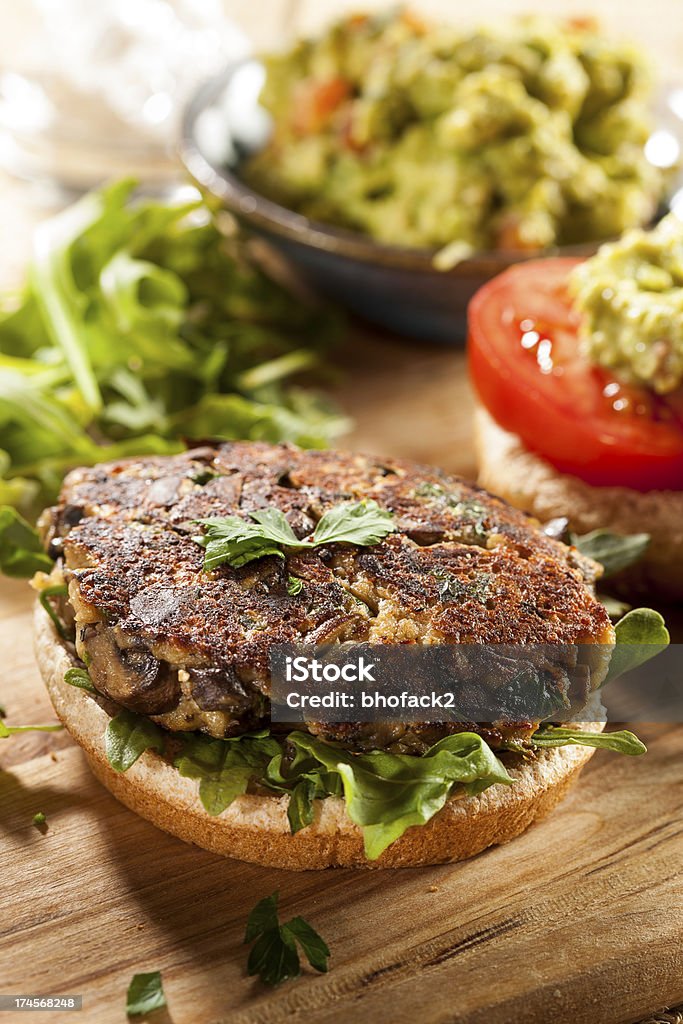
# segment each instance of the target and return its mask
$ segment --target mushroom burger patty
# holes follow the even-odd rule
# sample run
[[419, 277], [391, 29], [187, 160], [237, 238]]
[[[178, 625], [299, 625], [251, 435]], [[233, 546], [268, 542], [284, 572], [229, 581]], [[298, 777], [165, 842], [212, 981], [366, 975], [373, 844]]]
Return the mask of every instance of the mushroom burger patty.
[[[69, 591], [59, 604], [59, 616], [75, 637], [75, 649], [100, 693], [174, 731], [199, 730], [217, 737], [235, 736], [269, 724], [270, 650], [274, 644], [348, 641], [387, 644], [497, 643], [583, 645], [613, 643], [614, 634], [607, 613], [591, 589], [600, 567], [571, 548], [546, 536], [533, 520], [482, 490], [429, 466], [335, 451], [303, 451], [293, 446], [246, 442], [207, 444], [176, 456], [126, 460], [73, 471], [65, 480], [59, 503], [42, 515], [41, 528], [46, 549], [56, 562], [51, 582], [64, 580]], [[203, 569], [204, 551], [195, 540], [198, 519], [247, 513], [265, 507], [280, 509], [299, 539], [309, 536], [325, 511], [340, 503], [370, 499], [392, 513], [395, 531], [371, 547], [337, 544], [258, 559], [236, 569], [224, 564], [208, 572]], [[419, 753], [441, 736], [473, 723], [319, 725], [311, 722], [309, 730], [355, 749], [384, 749]], [[488, 724], [478, 729], [493, 747], [528, 740], [537, 723]], [[594, 688], [604, 671], [605, 656], [594, 647], [585, 671], [587, 689]], [[298, 593], [290, 595], [287, 584], [292, 574], [304, 582]]]

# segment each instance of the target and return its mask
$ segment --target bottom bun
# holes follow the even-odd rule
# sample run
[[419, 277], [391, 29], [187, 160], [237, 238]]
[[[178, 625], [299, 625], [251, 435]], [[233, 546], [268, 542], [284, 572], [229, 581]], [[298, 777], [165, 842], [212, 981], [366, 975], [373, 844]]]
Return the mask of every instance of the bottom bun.
[[[219, 817], [209, 816], [198, 798], [198, 782], [180, 776], [177, 769], [149, 750], [125, 773], [116, 772], [106, 759], [105, 730], [116, 706], [64, 682], [64, 674], [75, 663], [41, 606], [36, 607], [36, 657], [57, 715], [82, 750], [96, 778], [122, 803], [158, 827], [182, 839], [216, 853], [265, 866], [300, 870], [333, 867], [361, 867], [390, 868], [427, 865], [464, 860], [495, 844], [505, 843], [523, 832], [532, 822], [548, 813], [562, 799], [594, 752], [592, 748], [575, 746], [543, 750], [534, 761], [510, 769], [514, 786], [494, 785], [479, 796], [450, 798], [444, 808], [424, 826], [411, 828], [374, 862], [365, 857], [361, 830], [347, 816], [343, 799], [332, 797], [315, 801], [314, 822], [292, 836], [287, 817], [288, 797], [246, 794], [238, 797]], [[600, 732], [602, 723], [591, 727]]]
[[479, 469], [479, 484], [543, 522], [558, 517], [567, 517], [573, 530], [580, 535], [602, 527], [623, 534], [646, 532], [651, 536], [650, 546], [637, 563], [610, 579], [610, 586], [630, 597], [657, 592], [658, 598], [683, 599], [683, 491], [658, 491], [640, 492], [626, 487], [590, 485], [573, 476], [561, 473], [543, 459], [525, 448], [519, 437], [502, 429], [482, 407], [478, 407], [475, 416], [475, 445]]

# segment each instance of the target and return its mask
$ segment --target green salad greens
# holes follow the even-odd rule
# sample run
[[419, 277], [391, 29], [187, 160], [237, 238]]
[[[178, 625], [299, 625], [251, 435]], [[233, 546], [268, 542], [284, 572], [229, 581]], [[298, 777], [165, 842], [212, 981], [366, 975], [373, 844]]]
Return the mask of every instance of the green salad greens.
[[[183, 449], [183, 437], [292, 441], [305, 446], [323, 446], [345, 428], [344, 420], [311, 391], [291, 383], [298, 375], [319, 369], [323, 351], [338, 329], [339, 321], [327, 311], [308, 306], [263, 273], [246, 242], [225, 233], [219, 220], [199, 197], [179, 204], [135, 197], [133, 182], [122, 181], [87, 196], [38, 228], [28, 280], [22, 293], [5, 302], [0, 324], [0, 503], [20, 509], [29, 517], [54, 499], [66, 471], [73, 467], [131, 455], [175, 453]], [[19, 527], [0, 516], [0, 567], [12, 573], [3, 552], [3, 536]]]

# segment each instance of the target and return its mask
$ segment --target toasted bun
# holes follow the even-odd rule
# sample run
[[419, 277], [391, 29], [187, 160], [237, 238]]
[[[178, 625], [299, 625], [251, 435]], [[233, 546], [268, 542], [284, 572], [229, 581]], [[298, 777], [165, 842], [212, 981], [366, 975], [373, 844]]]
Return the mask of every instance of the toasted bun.
[[288, 797], [241, 795], [218, 817], [209, 816], [198, 799], [198, 782], [183, 777], [157, 754], [148, 750], [126, 773], [115, 772], [106, 758], [104, 735], [115, 706], [64, 682], [64, 674], [75, 663], [40, 605], [36, 610], [36, 657], [56, 713], [76, 742], [81, 746], [95, 776], [121, 802], [158, 827], [182, 839], [219, 854], [267, 866], [300, 870], [337, 866], [394, 868], [450, 862], [466, 859], [492, 845], [507, 842], [525, 830], [535, 820], [547, 814], [563, 798], [594, 750], [576, 746], [542, 751], [535, 761], [510, 770], [515, 786], [494, 786], [477, 797], [451, 798], [442, 811], [422, 827], [411, 828], [375, 861], [365, 859], [361, 830], [347, 817], [343, 800], [330, 797], [316, 802], [314, 823], [292, 836], [287, 819]]
[[475, 445], [479, 468], [479, 484], [544, 522], [558, 516], [568, 517], [572, 529], [579, 534], [605, 528], [624, 534], [647, 532], [651, 537], [650, 545], [640, 561], [611, 580], [619, 591], [632, 596], [656, 592], [661, 597], [677, 600], [683, 598], [683, 491], [659, 491], [639, 492], [627, 487], [596, 487], [558, 471], [543, 459], [527, 450], [517, 436], [502, 429], [481, 406], [475, 412]]

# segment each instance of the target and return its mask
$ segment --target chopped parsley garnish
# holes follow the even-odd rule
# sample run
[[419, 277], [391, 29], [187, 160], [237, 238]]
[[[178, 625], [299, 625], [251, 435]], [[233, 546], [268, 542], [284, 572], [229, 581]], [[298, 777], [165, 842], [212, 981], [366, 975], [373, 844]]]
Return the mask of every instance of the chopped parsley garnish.
[[472, 579], [464, 580], [452, 574], [440, 573], [434, 573], [437, 580], [437, 592], [440, 600], [446, 603], [458, 601], [474, 600], [484, 605], [491, 595], [491, 589], [492, 579], [490, 575], [482, 573]]
[[251, 521], [234, 515], [197, 520], [206, 528], [203, 536], [197, 536], [193, 539], [206, 549], [204, 569], [208, 571], [224, 563], [234, 567], [242, 566], [253, 560], [270, 555], [284, 558], [285, 550], [307, 550], [334, 543], [346, 543], [361, 546], [369, 546], [377, 543], [395, 529], [391, 512], [380, 508], [374, 500], [338, 504], [329, 509], [318, 522], [311, 538], [303, 540], [297, 537], [280, 509], [271, 507], [249, 511]]
[[244, 940], [245, 944], [254, 943], [248, 958], [247, 971], [249, 975], [258, 975], [264, 984], [274, 986], [300, 975], [301, 969], [298, 946], [314, 969], [322, 973], [327, 973], [330, 950], [319, 934], [301, 917], [294, 917], [284, 925], [279, 923], [277, 907], [279, 895], [277, 891], [270, 896], [264, 898], [254, 907], [249, 916]]

